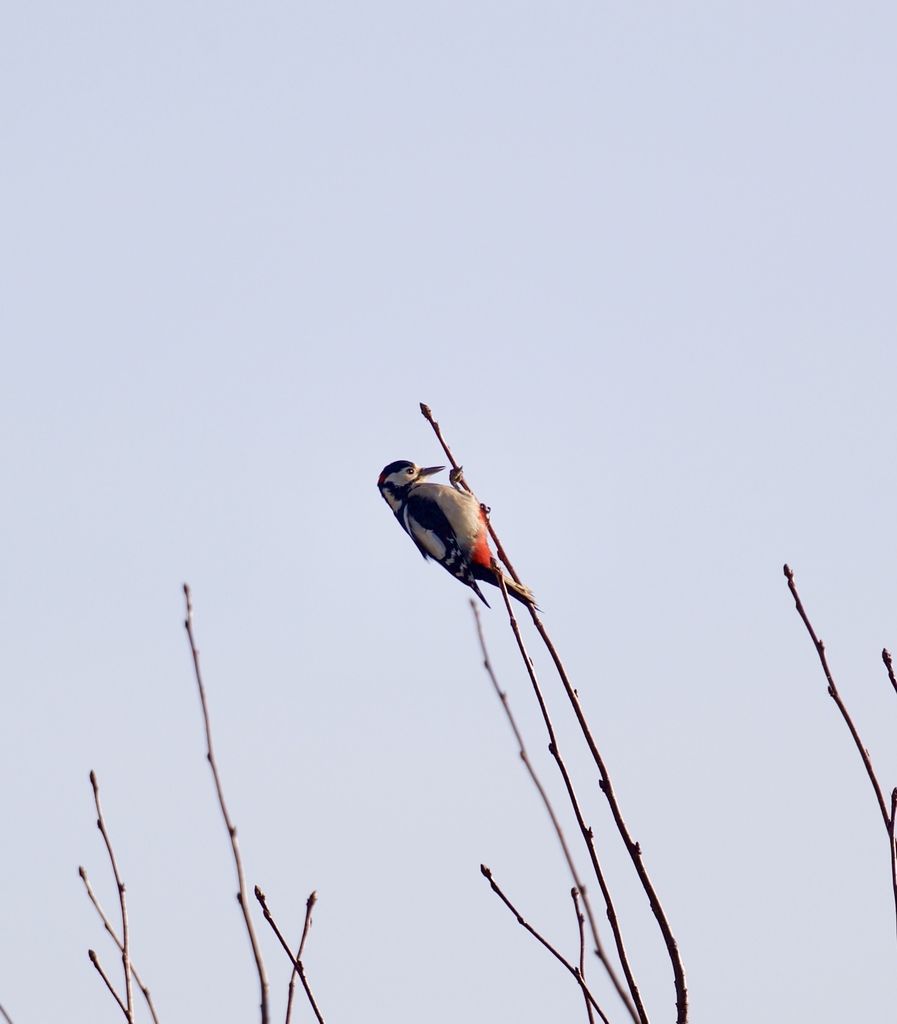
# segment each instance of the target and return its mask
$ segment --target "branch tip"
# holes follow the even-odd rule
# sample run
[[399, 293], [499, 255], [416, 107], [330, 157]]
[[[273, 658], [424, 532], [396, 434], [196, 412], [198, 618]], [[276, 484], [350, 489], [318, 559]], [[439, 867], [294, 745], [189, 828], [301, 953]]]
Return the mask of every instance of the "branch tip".
[[[664, 910], [640, 857], [632, 856], [632, 842], [605, 765], [575, 691], [552, 641], [534, 606], [529, 606], [532, 620], [553, 662], [599, 773], [602, 790], [607, 798], [618, 830], [632, 857], [633, 863], [661, 931], [670, 958], [676, 988], [677, 1024], [686, 1024], [688, 1017], [687, 993], [684, 969], [677, 945]], [[584, 820], [566, 767], [557, 748], [552, 724], [534, 669], [533, 661], [527, 651], [509, 599], [504, 573], [499, 570], [496, 574], [510, 624], [541, 709], [549, 740], [554, 746], [553, 755], [563, 778], [575, 814], [608, 907], [609, 918], [636, 1012], [631, 1015], [642, 1024], [648, 1024], [648, 1019], [626, 956], [607, 888], [589, 829]], [[486, 519], [488, 532], [495, 545], [496, 556], [507, 569], [510, 578], [520, 586], [521, 580], [506, 553], [491, 521]], [[458, 468], [459, 463], [443, 437], [440, 427], [431, 417], [426, 417], [453, 468]], [[501, 895], [491, 875], [487, 875], [494, 890]]]
[[193, 612], [190, 587], [184, 582], [183, 587], [186, 614], [184, 625], [187, 636], [201, 708], [206, 744], [206, 759], [210, 767], [217, 799], [225, 827], [228, 833], [238, 886], [237, 901], [240, 907], [255, 962], [260, 991], [261, 1024], [269, 1024], [268, 991], [269, 986], [260, 946], [244, 894], [246, 887], [245, 875], [237, 837], [236, 827], [230, 816], [225, 800], [217, 763], [214, 754], [208, 705], [200, 667], [199, 653], [193, 630]]
[[[791, 574], [785, 566], [790, 590], [795, 602], [796, 609], [816, 650], [827, 685], [827, 692], [836, 705], [857, 749], [874, 792], [888, 837], [895, 910], [897, 914], [897, 847], [895, 843], [895, 829], [897, 825], [897, 788], [892, 792], [890, 811], [886, 804], [884, 794], [877, 775], [873, 767], [868, 749], [862, 741], [852, 717], [839, 693], [826, 656], [824, 644], [817, 634], [804, 607]], [[893, 672], [889, 653], [885, 647], [881, 655], [887, 670], [890, 681], [897, 691], [897, 680]]]
[[485, 865], [481, 865], [481, 870], [489, 879], [492, 890], [515, 918], [518, 924], [523, 928], [557, 959], [575, 979], [582, 992], [587, 1004], [595, 1008], [604, 1023], [609, 1024], [608, 1019], [586, 985], [581, 972], [569, 961], [542, 935], [531, 925], [525, 919], [517, 908], [509, 899], [492, 877]]

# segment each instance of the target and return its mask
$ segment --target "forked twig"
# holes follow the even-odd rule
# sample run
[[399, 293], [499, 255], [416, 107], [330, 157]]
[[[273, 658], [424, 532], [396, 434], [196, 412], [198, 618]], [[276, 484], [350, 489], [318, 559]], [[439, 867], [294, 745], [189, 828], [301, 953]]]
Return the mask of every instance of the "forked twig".
[[665, 944], [673, 972], [677, 1009], [677, 1024], [688, 1024], [688, 995], [685, 971], [678, 945], [667, 916], [644, 862], [640, 843], [634, 839], [625, 820], [605, 761], [597, 745], [579, 699], [578, 693], [571, 683], [558, 653], [536, 609], [531, 606], [530, 610], [533, 621], [552, 659], [599, 773], [599, 787], [606, 797], [614, 821], [647, 898]]
[[892, 887], [894, 896], [895, 906], [895, 913], [897, 913], [897, 788], [892, 790], [890, 808], [890, 821], [888, 833], [889, 839], [889, 848], [891, 864]]
[[[304, 924], [298, 950], [295, 956], [295, 961], [301, 961], [306, 941], [312, 920], [311, 916], [313, 908], [317, 900], [317, 891], [312, 891], [307, 900]], [[294, 963], [288, 988], [288, 995], [285, 1024], [290, 1024], [294, 996], [295, 980], [297, 973], [297, 969]]]
[[[816, 634], [799, 595], [791, 568], [785, 563], [783, 570], [798, 613], [813, 643], [828, 685], [828, 693], [836, 705], [852, 737], [874, 791], [888, 838], [895, 911], [897, 916], [897, 847], [895, 843], [895, 806], [897, 802], [897, 790], [892, 791], [890, 812], [885, 802], [883, 791], [873, 767], [870, 755], [861, 738], [856, 726], [841, 697], [829, 666], [823, 641]], [[893, 683], [893, 676], [889, 653], [883, 649], [882, 657]]]
[[256, 965], [260, 988], [261, 1024], [268, 1024], [269, 1019], [268, 1000], [268, 981], [259, 944], [250, 914], [243, 865], [237, 835], [237, 830], [229, 814], [224, 797], [217, 764], [213, 749], [209, 712], [200, 667], [199, 653], [195, 640], [193, 628], [193, 611], [190, 587], [185, 583], [183, 587], [186, 606], [186, 614], [184, 624], [190, 647], [201, 705], [207, 746], [207, 759], [210, 766], [221, 812], [230, 839], [239, 889], [237, 899], [241, 909]]
[[570, 972], [579, 985], [585, 999], [597, 1012], [605, 1024], [609, 1024], [608, 1019], [587, 986], [580, 971], [575, 967], [547, 940], [532, 926], [526, 921], [495, 881], [491, 871], [486, 865], [481, 864], [480, 869], [482, 874], [488, 881], [492, 890], [501, 900], [514, 916], [519, 924], [539, 942]]
[[[583, 980], [585, 979], [585, 945], [584, 916], [580, 909], [579, 901], [580, 893], [578, 889], [574, 886], [571, 890], [571, 895], [577, 920], [579, 937], [579, 973]], [[589, 1020], [589, 1024], [594, 1024], [594, 1017], [591, 1005], [586, 998], [585, 1003]]]
[[631, 997], [609, 959], [599, 935], [592, 908], [558, 817], [547, 793], [531, 762], [525, 743], [510, 706], [506, 692], [501, 689], [494, 671], [486, 644], [479, 608], [472, 599], [470, 603], [473, 614], [485, 670], [499, 699], [517, 743], [520, 758], [536, 789], [548, 814], [575, 886], [574, 892], [578, 892], [588, 919], [594, 945], [594, 952], [604, 967], [612, 983], [636, 1024], [639, 1018]]
[[[123, 946], [96, 896], [83, 866], [79, 866], [78, 873], [84, 885], [89, 898], [101, 919], [106, 931], [121, 951], [123, 952]], [[131, 960], [130, 967], [133, 978], [142, 992], [154, 1024], [159, 1024], [155, 1008], [148, 987], [144, 984], [134, 964]]]
[[[599, 785], [607, 800], [616, 826], [632, 862], [661, 932], [673, 970], [677, 1009], [677, 1024], [686, 1024], [688, 1017], [688, 998], [685, 971], [678, 945], [663, 907], [643, 860], [640, 844], [633, 839], [623, 815], [604, 759], [600, 752], [580, 703], [577, 691], [573, 688], [561, 659], [535, 607], [528, 605], [532, 620], [555, 666], [582, 733], [599, 773]], [[463, 477], [462, 469], [445, 441], [429, 407], [420, 402], [421, 413], [430, 424], [452, 467], [459, 483], [466, 490], [473, 493]], [[498, 556], [507, 568], [510, 575], [518, 585], [522, 582], [509, 559], [491, 522], [487, 518], [487, 526]]]
[[498, 571], [497, 576], [511, 626], [514, 635], [537, 699], [549, 739], [549, 752], [555, 760], [562, 777], [603, 897], [617, 952], [641, 1024], [648, 1024], [648, 1016], [629, 961], [612, 896], [597, 854], [593, 830], [585, 821], [568, 769], [560, 751], [551, 717], [535, 671], [533, 662], [527, 650], [511, 604], [508, 591], [502, 574]]
[[[89, 776], [93, 792], [97, 816], [97, 826], [102, 836], [106, 846], [119, 896], [122, 924], [121, 956], [124, 974], [126, 999], [123, 1009], [129, 1024], [134, 1022], [132, 983], [129, 947], [129, 934], [125, 887], [120, 875], [111, 842], [105, 823], [100, 803], [98, 781], [95, 773], [92, 769]], [[100, 970], [98, 961], [95, 966]], [[90, 958], [95, 961], [95, 954]]]
[[265, 918], [271, 927], [288, 957], [293, 964], [303, 986], [312, 1009], [319, 1024], [324, 1024], [324, 1020], [308, 982], [303, 963], [299, 958], [294, 956], [281, 931], [275, 921], [267, 905], [266, 896], [257, 884], [254, 888], [255, 896], [261, 907]]
[[88, 950], [89, 959], [97, 971], [127, 1019], [132, 1020], [128, 1008], [117, 993], [108, 976], [105, 972], [100, 963], [97, 954], [93, 949]]

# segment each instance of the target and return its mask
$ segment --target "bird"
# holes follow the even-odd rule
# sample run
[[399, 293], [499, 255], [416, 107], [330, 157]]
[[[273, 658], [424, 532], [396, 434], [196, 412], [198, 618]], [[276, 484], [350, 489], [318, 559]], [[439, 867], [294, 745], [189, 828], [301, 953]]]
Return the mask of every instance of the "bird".
[[[385, 466], [378, 478], [378, 489], [400, 524], [413, 541], [425, 560], [432, 558], [456, 578], [471, 588], [486, 606], [491, 607], [477, 583], [486, 582], [499, 587], [498, 571], [493, 566], [493, 556], [489, 546], [486, 512], [473, 495], [457, 487], [428, 481], [429, 477], [445, 470], [444, 466], [421, 467], [408, 460], [397, 460]], [[501, 574], [508, 592], [527, 607], [535, 607], [535, 599], [530, 589]]]

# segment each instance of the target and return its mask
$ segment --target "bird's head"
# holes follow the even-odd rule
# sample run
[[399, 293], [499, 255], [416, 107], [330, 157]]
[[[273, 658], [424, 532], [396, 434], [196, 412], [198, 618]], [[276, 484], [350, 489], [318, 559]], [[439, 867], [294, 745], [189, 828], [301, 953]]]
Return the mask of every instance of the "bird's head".
[[406, 460], [401, 460], [390, 463], [383, 469], [379, 476], [377, 485], [382, 495], [394, 512], [398, 511], [412, 486], [427, 477], [442, 471], [445, 467], [441, 466], [433, 467], [420, 467], [413, 463]]

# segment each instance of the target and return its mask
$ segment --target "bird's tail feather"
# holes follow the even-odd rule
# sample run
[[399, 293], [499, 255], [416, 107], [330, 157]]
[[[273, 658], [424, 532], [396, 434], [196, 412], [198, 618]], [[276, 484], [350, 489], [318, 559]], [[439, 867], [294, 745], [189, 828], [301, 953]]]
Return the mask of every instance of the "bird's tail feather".
[[538, 606], [535, 597], [530, 589], [523, 584], [519, 584], [505, 576], [505, 583], [511, 596], [515, 598], [521, 603], [528, 607], [538, 610]]
[[[529, 607], [538, 609], [535, 598], [531, 590], [523, 584], [519, 584], [507, 576], [503, 576], [504, 582], [509, 594], [519, 602]], [[490, 567], [474, 564], [474, 574], [477, 578], [500, 588], [496, 572]]]
[[487, 608], [491, 608], [491, 606], [479, 587], [475, 579], [470, 583], [471, 587], [480, 599], [486, 606]]

